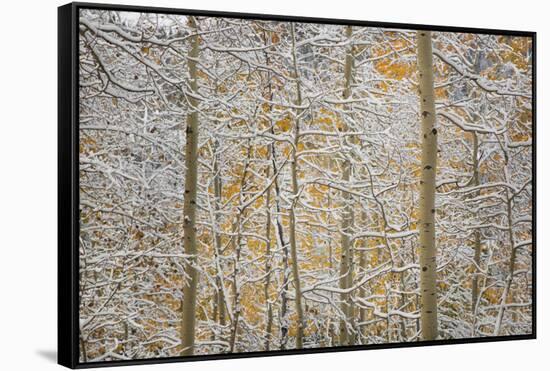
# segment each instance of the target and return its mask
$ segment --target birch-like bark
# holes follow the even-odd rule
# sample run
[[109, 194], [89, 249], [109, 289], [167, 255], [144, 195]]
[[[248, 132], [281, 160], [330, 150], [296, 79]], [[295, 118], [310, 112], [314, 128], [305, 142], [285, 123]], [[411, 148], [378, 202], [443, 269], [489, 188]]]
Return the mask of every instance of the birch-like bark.
[[186, 138], [185, 161], [186, 168], [185, 181], [184, 208], [184, 249], [188, 259], [185, 265], [185, 276], [184, 280], [180, 334], [182, 347], [181, 352], [182, 357], [193, 355], [195, 342], [195, 315], [198, 276], [198, 272], [195, 266], [197, 262], [196, 215], [197, 180], [199, 123], [197, 106], [198, 102], [196, 98], [198, 87], [197, 60], [199, 56], [199, 37], [197, 33], [197, 26], [194, 17], [189, 17], [188, 21], [191, 28], [190, 47], [188, 57], [189, 88], [192, 92], [185, 97], [189, 103], [186, 126]]
[[437, 161], [437, 141], [436, 116], [434, 98], [434, 87], [431, 32], [420, 30], [417, 34], [417, 59], [419, 75], [419, 86], [421, 121], [422, 150], [421, 159], [421, 172], [419, 209], [419, 242], [420, 246], [419, 259], [420, 266], [421, 322], [422, 336], [423, 340], [436, 340], [438, 335], [437, 304], [437, 250], [435, 238], [435, 184]]

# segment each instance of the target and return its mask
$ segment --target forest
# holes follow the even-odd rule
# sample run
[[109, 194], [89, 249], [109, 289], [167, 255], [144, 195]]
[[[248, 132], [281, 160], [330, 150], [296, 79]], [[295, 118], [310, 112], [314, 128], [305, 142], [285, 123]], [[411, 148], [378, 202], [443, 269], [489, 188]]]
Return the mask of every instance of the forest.
[[511, 35], [450, 32], [337, 24], [81, 9], [79, 16], [79, 350], [80, 362], [89, 362], [302, 349], [530, 334], [532, 330], [533, 246], [533, 195], [532, 38]]

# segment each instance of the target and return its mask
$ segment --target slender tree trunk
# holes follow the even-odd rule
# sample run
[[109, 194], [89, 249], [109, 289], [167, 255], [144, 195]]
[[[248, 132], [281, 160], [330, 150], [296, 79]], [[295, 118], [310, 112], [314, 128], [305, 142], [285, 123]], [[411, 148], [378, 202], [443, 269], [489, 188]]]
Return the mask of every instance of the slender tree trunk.
[[389, 314], [391, 309], [390, 304], [390, 283], [386, 281], [385, 284], [384, 290], [386, 298], [385, 299], [385, 309], [387, 314], [386, 321], [386, 342], [389, 343], [391, 342], [391, 325], [392, 325], [391, 321], [391, 317]]
[[[286, 350], [288, 330], [288, 320], [287, 316], [288, 310], [287, 295], [289, 279], [288, 270], [288, 248], [285, 240], [281, 217], [281, 199], [278, 179], [276, 177], [273, 182], [274, 196], [275, 216], [274, 221], [276, 244], [278, 248], [282, 253], [282, 274], [281, 303], [279, 313], [279, 346], [281, 350]], [[269, 301], [269, 285], [273, 260], [270, 252], [271, 244], [270, 228], [271, 224], [271, 215], [269, 207], [270, 201], [270, 190], [267, 190], [268, 194], [266, 202], [267, 208], [267, 219], [266, 232], [268, 244], [266, 248], [266, 270], [267, 274], [264, 294], [266, 298], [267, 312], [266, 335], [265, 348], [269, 351], [272, 335], [273, 337], [273, 305]], [[275, 145], [272, 142], [269, 146], [269, 153], [273, 174], [277, 174], [277, 158]], [[269, 72], [267, 86], [268, 88], [267, 97], [269, 101], [273, 101], [272, 77]], [[265, 46], [271, 45], [268, 35], [264, 29], [263, 37]], [[269, 55], [266, 48], [264, 54], [267, 66], [271, 66]], [[276, 135], [271, 121], [270, 124], [270, 131], [272, 135]], [[269, 112], [271, 113], [273, 108], [272, 104], [269, 104]], [[267, 168], [267, 178], [271, 172]]]
[[[473, 317], [473, 324], [472, 326], [473, 336], [475, 336], [476, 328], [476, 320], [477, 307], [479, 300], [479, 270], [481, 259], [481, 231], [475, 228], [474, 232], [474, 273], [472, 279], [472, 287], [471, 310]], [[472, 162], [473, 170], [473, 174], [471, 182], [471, 186], [477, 187], [480, 183], [479, 176], [479, 141], [478, 134], [474, 131], [472, 131], [473, 141]], [[474, 63], [475, 72], [478, 74], [481, 72], [479, 63], [480, 53], [476, 53]], [[475, 197], [479, 196], [480, 191], [473, 192]]]
[[[347, 192], [343, 192], [343, 197], [344, 209], [342, 217], [341, 234], [341, 252], [340, 275], [340, 288], [344, 290], [352, 286], [353, 280], [353, 253], [351, 249], [350, 235], [352, 227], [353, 213], [351, 202], [352, 200], [351, 195]], [[353, 319], [353, 307], [350, 293], [345, 292], [340, 295], [341, 310], [345, 317], [340, 322], [340, 345], [350, 345], [353, 343], [351, 331]], [[352, 27], [348, 26], [346, 29], [346, 37], [350, 43], [346, 55], [344, 67], [344, 86], [343, 99], [346, 100], [350, 98], [352, 93], [351, 89], [353, 62], [354, 58], [353, 53], [353, 46], [351, 45]], [[352, 165], [349, 159], [345, 158], [343, 166], [343, 175], [342, 179], [345, 184], [349, 183], [351, 176]], [[345, 124], [345, 132], [350, 128]]]
[[[479, 277], [480, 256], [481, 252], [481, 238], [479, 229], [474, 229], [474, 274], [472, 280], [472, 293], [471, 310], [474, 315], [476, 311], [476, 307], [478, 299], [479, 291], [478, 283]], [[471, 185], [475, 187], [479, 185], [479, 169], [478, 150], [479, 146], [478, 141], [478, 137], [476, 132], [472, 132], [473, 138], [473, 150], [472, 155], [473, 171], [473, 175]], [[474, 197], [477, 197], [479, 195], [479, 191], [474, 192]]]
[[[297, 324], [296, 349], [300, 349], [303, 347], [304, 317], [302, 305], [302, 297], [297, 248], [296, 233], [296, 222], [295, 210], [297, 202], [298, 191], [297, 164], [298, 159], [297, 154], [297, 150], [299, 142], [300, 128], [300, 121], [301, 109], [298, 109], [296, 116], [294, 131], [294, 147], [292, 153], [291, 173], [292, 191], [293, 195], [289, 212], [289, 233], [291, 252], [293, 279], [293, 283], [295, 290], [295, 307], [297, 315]], [[296, 83], [296, 91], [297, 95], [296, 102], [296, 106], [301, 106], [302, 102], [301, 89], [297, 64], [295, 40], [295, 24], [291, 22], [292, 49], [292, 53], [294, 68], [294, 75]]]
[[[406, 286], [404, 278], [404, 272], [403, 272], [401, 273], [400, 274], [400, 278], [399, 285], [402, 292], [400, 295], [401, 299], [400, 302], [400, 306], [399, 310], [405, 311], [406, 301], [406, 296], [404, 293], [405, 289], [406, 291]], [[401, 342], [403, 342], [407, 341], [407, 325], [406, 320], [404, 317], [400, 317], [401, 327]]]
[[[288, 268], [288, 245], [285, 240], [283, 227], [281, 217], [281, 193], [278, 181], [276, 178], [274, 182], [275, 202], [275, 210], [276, 214], [275, 221], [275, 230], [278, 246], [282, 253], [282, 274], [281, 303], [279, 315], [279, 325], [280, 337], [279, 348], [282, 350], [286, 349], [288, 330], [288, 317], [287, 319], [288, 308], [287, 295], [289, 279]], [[276, 156], [275, 147], [273, 144], [271, 147], [272, 165], [273, 173], [277, 172]], [[270, 133], [274, 134], [273, 126]]]
[[[366, 334], [366, 329], [364, 324], [367, 320], [368, 310], [362, 305], [359, 310], [359, 320], [361, 324], [359, 327], [360, 343], [365, 344], [363, 339]], [[362, 272], [366, 272], [368, 268], [367, 253], [364, 249], [368, 248], [367, 239], [363, 239], [360, 246], [362, 250], [360, 251], [359, 256], [359, 266]], [[367, 292], [364, 283], [359, 289], [359, 296], [362, 300], [367, 296]], [[367, 214], [364, 209], [361, 212], [361, 221], [363, 226], [367, 227]]]
[[509, 262], [509, 270], [502, 296], [500, 301], [498, 313], [493, 335], [498, 337], [502, 331], [502, 321], [505, 313], [507, 300], [510, 295], [510, 291], [513, 281], [513, 277], [515, 270], [516, 250], [514, 247], [515, 245], [513, 233], [513, 227], [511, 211], [511, 201], [509, 193], [509, 190], [506, 191], [507, 199], [507, 207], [508, 227], [509, 243], [511, 247]]
[[[293, 198], [289, 212], [289, 232], [291, 256], [292, 262], [293, 283], [295, 290], [295, 307], [297, 315], [297, 327], [296, 348], [300, 350], [303, 346], [303, 342], [304, 318], [302, 304], [302, 298], [297, 248], [296, 231], [296, 223], [297, 225], [295, 211], [297, 200]], [[293, 158], [291, 166], [292, 189], [293, 197], [297, 197], [298, 193], [297, 168], [296, 164], [297, 160], [296, 154], [293, 154]], [[296, 139], [299, 133], [298, 125], [295, 130]], [[295, 147], [298, 143], [297, 139], [295, 141]]]
[[435, 340], [438, 336], [437, 303], [437, 250], [435, 238], [435, 184], [437, 160], [437, 133], [435, 116], [434, 89], [431, 31], [417, 31], [417, 56], [419, 75], [419, 85], [422, 141], [420, 195], [419, 225], [420, 231], [419, 241], [420, 245], [419, 261], [421, 269], [420, 273], [421, 303], [421, 316], [422, 338], [426, 340]]
[[[336, 343], [336, 338], [339, 337], [339, 330], [335, 331], [334, 327], [339, 325], [338, 315], [334, 313], [334, 308], [330, 306], [326, 315], [327, 318], [326, 323], [326, 336], [328, 340], [324, 346], [332, 346]], [[335, 261], [334, 253], [333, 236], [330, 231], [327, 235], [327, 242], [329, 276], [334, 276], [335, 274], [334, 269]], [[334, 168], [334, 163], [333, 158], [328, 154], [321, 165], [325, 169], [330, 173]], [[326, 209], [331, 211], [333, 203], [330, 188], [328, 188], [326, 194]], [[326, 214], [326, 223], [327, 227], [331, 226], [333, 221], [333, 213], [329, 211]], [[330, 292], [326, 294], [330, 297], [330, 301], [334, 301], [335, 293]]]
[[[222, 177], [220, 163], [219, 147], [220, 142], [218, 138], [213, 138], [213, 176], [214, 198], [214, 210], [210, 207], [211, 218], [212, 222], [212, 230], [214, 246], [214, 260], [216, 272], [216, 276], [215, 280], [217, 288], [215, 306], [214, 320], [220, 324], [221, 328], [221, 337], [223, 340], [226, 324], [227, 306], [226, 297], [224, 267], [222, 263], [222, 242], [220, 220], [220, 207], [222, 203]], [[215, 83], [216, 91], [219, 87], [219, 82], [216, 78]], [[216, 70], [219, 66], [218, 61], [216, 61]]]
[[[278, 248], [282, 253], [282, 266], [281, 273], [282, 277], [281, 298], [281, 303], [279, 313], [279, 330], [280, 334], [279, 343], [279, 348], [282, 350], [286, 349], [288, 330], [288, 320], [287, 316], [288, 310], [288, 304], [287, 295], [289, 279], [288, 268], [288, 245], [285, 240], [284, 231], [281, 216], [281, 193], [278, 178], [273, 181], [274, 195], [275, 216], [274, 220], [275, 232]], [[274, 144], [270, 145], [271, 159], [271, 163], [273, 174], [277, 173], [277, 160], [276, 148]], [[276, 135], [273, 126], [271, 126], [271, 134]]]
[[79, 338], [80, 344], [80, 348], [82, 355], [82, 359], [84, 363], [88, 362], [88, 359], [86, 349], [86, 343], [82, 335], [80, 335]]
[[241, 308], [240, 307], [240, 289], [238, 280], [238, 276], [240, 268], [241, 242], [240, 233], [242, 213], [239, 209], [239, 213], [235, 222], [233, 230], [237, 232], [237, 237], [234, 241], [233, 245], [234, 257], [232, 279], [233, 303], [233, 318], [230, 337], [230, 348], [229, 350], [232, 354], [235, 350], [237, 339]]
[[[270, 210], [271, 196], [271, 189], [269, 188], [266, 192], [266, 239], [265, 270], [266, 272], [264, 288], [264, 294], [266, 305], [265, 312], [266, 310], [266, 323], [265, 334], [266, 332], [265, 347], [266, 351], [270, 350], [271, 337], [272, 333], [273, 311], [270, 299], [269, 291], [271, 283], [272, 257], [271, 254], [271, 214]], [[269, 165], [266, 169], [266, 176], [268, 180], [270, 176], [270, 169]]]
[[196, 297], [198, 278], [198, 272], [195, 266], [197, 261], [196, 220], [197, 176], [198, 156], [198, 141], [199, 131], [198, 112], [197, 108], [198, 102], [195, 96], [198, 90], [197, 77], [197, 59], [199, 55], [199, 40], [196, 23], [194, 17], [188, 17], [193, 34], [190, 39], [191, 48], [188, 54], [188, 66], [190, 94], [186, 96], [189, 103], [186, 127], [186, 136], [185, 163], [186, 167], [184, 203], [184, 247], [185, 253], [188, 257], [184, 267], [185, 273], [185, 281], [183, 289], [182, 314], [180, 333], [182, 347], [181, 356], [193, 355], [195, 342], [195, 319]]
[[[506, 187], [507, 227], [508, 241], [510, 248], [510, 256], [508, 266], [508, 274], [503, 293], [500, 300], [499, 309], [493, 335], [498, 337], [502, 331], [502, 323], [506, 308], [506, 304], [509, 296], [513, 281], [515, 270], [516, 253], [514, 231], [514, 224], [512, 212], [512, 196], [509, 189]], [[510, 178], [508, 170], [508, 156], [506, 152], [504, 155], [506, 160], [505, 168], [504, 170], [506, 183], [510, 183]]]
[[235, 222], [235, 229], [237, 232], [237, 236], [236, 241], [233, 245], [233, 250], [235, 255], [233, 265], [232, 283], [233, 299], [233, 320], [231, 328], [230, 341], [230, 353], [235, 351], [237, 341], [241, 311], [240, 300], [240, 289], [238, 276], [240, 269], [241, 241], [241, 225], [242, 213], [239, 209], [239, 213]]
[[[334, 265], [333, 260], [334, 260], [333, 253], [332, 235], [330, 234], [329, 233], [327, 242], [328, 246], [328, 250], [329, 266], [330, 274], [334, 273], [333, 272]], [[331, 191], [329, 188], [327, 191], [327, 209], [331, 210], [332, 206], [332, 202]], [[330, 226], [332, 221], [332, 217], [331, 219], [332, 214], [330, 211], [327, 216], [327, 226]], [[330, 172], [332, 168], [332, 159], [329, 157], [327, 161], [328, 165], [327, 168]]]
[[[351, 205], [351, 198], [347, 192], [344, 192], [343, 201], [345, 203], [342, 223], [341, 246], [340, 278], [339, 285], [341, 289], [346, 290], [351, 286], [352, 270], [352, 254], [350, 246], [350, 240], [349, 236], [351, 225], [352, 212]], [[340, 322], [340, 345], [350, 345], [351, 336], [349, 327], [353, 310], [350, 298], [351, 296], [349, 292], [344, 292], [340, 294], [341, 310], [345, 317]], [[346, 163], [344, 167], [343, 181], [346, 183], [349, 182], [351, 166]]]
[[214, 207], [215, 211], [214, 220], [215, 218], [214, 243], [217, 276], [216, 277], [216, 283], [218, 287], [216, 303], [217, 301], [218, 314], [218, 321], [221, 326], [225, 328], [226, 322], [226, 305], [225, 301], [224, 278], [223, 268], [221, 264], [221, 248], [222, 242], [220, 233], [218, 232], [219, 224], [219, 211], [222, 194], [222, 183], [219, 165], [219, 157], [217, 153], [218, 145], [216, 141], [214, 148], [214, 152], [215, 159], [213, 168], [214, 174], [214, 189], [215, 203]]
[[247, 145], [247, 154], [239, 189], [239, 205], [237, 218], [234, 225], [237, 234], [236, 239], [233, 239], [234, 243], [233, 251], [235, 251], [233, 275], [233, 307], [234, 311], [231, 335], [230, 340], [230, 352], [235, 352], [238, 338], [239, 324], [241, 312], [241, 294], [239, 282], [239, 277], [241, 261], [240, 260], [242, 249], [242, 222], [243, 218], [246, 219], [246, 208], [242, 206], [244, 202], [244, 194], [246, 191], [246, 181], [250, 164], [252, 149], [250, 141]]
[[[273, 258], [271, 248], [271, 200], [271, 186], [266, 190], [266, 240], [265, 269], [266, 273], [264, 289], [264, 294], [266, 305], [265, 312], [266, 310], [265, 345], [265, 350], [269, 351], [271, 346], [273, 321], [273, 306], [271, 302], [269, 293], [271, 282]], [[267, 148], [267, 156], [268, 164], [266, 168], [266, 179], [269, 180], [271, 172], [271, 164], [273, 164], [273, 171], [275, 175], [277, 171], [275, 164], [274, 153], [274, 143], [270, 143]], [[271, 80], [272, 78], [270, 71], [267, 75], [267, 97], [271, 103], [273, 99], [273, 93]], [[266, 32], [264, 29], [263, 37], [264, 47], [271, 45]], [[271, 66], [269, 55], [266, 48], [264, 51], [265, 62], [267, 66]], [[269, 119], [269, 125], [273, 133], [273, 124], [271, 119]], [[268, 112], [271, 113], [273, 108], [270, 103]], [[276, 178], [273, 182], [277, 182]]]

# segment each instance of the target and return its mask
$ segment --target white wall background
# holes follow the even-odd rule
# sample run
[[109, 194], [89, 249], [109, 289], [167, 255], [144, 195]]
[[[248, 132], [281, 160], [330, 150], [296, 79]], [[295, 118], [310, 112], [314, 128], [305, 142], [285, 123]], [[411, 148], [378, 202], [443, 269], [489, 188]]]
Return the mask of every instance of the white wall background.
[[[57, 148], [56, 137], [57, 6], [64, 4], [58, 0], [26, 1], [11, 0], [3, 3], [0, 15], [0, 256], [0, 368], [4, 370], [40, 370], [61, 369], [55, 364], [56, 340], [56, 227]], [[550, 75], [546, 72], [550, 62], [550, 24], [543, 1], [537, 0], [456, 0], [452, 1], [376, 0], [299, 1], [295, 0], [186, 0], [144, 0], [130, 1], [104, 0], [128, 4], [303, 16], [491, 28], [538, 31], [538, 167], [538, 242], [537, 246], [538, 276], [538, 340], [383, 350], [201, 362], [197, 363], [139, 366], [139, 370], [263, 370], [339, 370], [344, 367], [368, 370], [525, 370], [542, 369], [550, 351], [550, 320], [548, 283], [550, 266], [546, 244], [550, 241], [550, 232], [546, 220], [550, 206], [550, 192], [546, 192], [550, 177], [545, 168], [550, 161], [550, 130], [546, 125], [545, 117]]]

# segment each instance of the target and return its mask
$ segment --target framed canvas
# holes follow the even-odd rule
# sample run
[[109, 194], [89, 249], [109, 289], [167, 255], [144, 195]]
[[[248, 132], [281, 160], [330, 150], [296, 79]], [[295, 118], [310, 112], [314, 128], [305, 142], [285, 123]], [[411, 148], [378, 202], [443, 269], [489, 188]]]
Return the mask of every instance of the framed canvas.
[[112, 5], [74, 3], [59, 7], [59, 48], [58, 355], [60, 364], [73, 368], [494, 341], [528, 339], [536, 337], [535, 190], [535, 32], [527, 32]]

